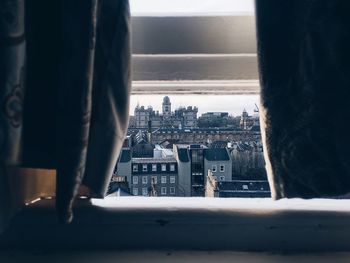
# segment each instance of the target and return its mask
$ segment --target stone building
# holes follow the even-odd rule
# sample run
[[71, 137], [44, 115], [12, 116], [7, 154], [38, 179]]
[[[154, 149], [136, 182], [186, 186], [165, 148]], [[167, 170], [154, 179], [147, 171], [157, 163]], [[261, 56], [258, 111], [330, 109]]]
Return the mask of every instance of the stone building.
[[259, 113], [258, 109], [256, 109], [255, 108], [254, 113], [251, 117], [248, 113], [245, 109], [244, 109], [240, 118], [240, 127], [242, 130], [246, 130], [257, 129], [257, 126], [260, 131]]
[[228, 112], [207, 112], [203, 114], [198, 118], [198, 126], [202, 128], [221, 127], [225, 127], [229, 126], [232, 122], [232, 120], [230, 124], [230, 119], [232, 119], [233, 118], [229, 116]]
[[156, 111], [150, 106], [146, 108], [142, 106], [137, 105], [134, 111], [134, 116], [131, 116], [130, 128], [137, 128], [144, 129], [149, 128], [149, 125], [152, 129], [159, 128], [192, 128], [197, 127], [197, 118], [198, 108], [196, 107], [188, 106], [187, 108], [181, 107], [177, 109], [173, 112], [171, 106], [170, 98], [168, 96], [164, 96], [162, 104], [162, 112]]
[[208, 170], [213, 169], [216, 176], [222, 181], [230, 181], [232, 177], [232, 161], [229, 153], [226, 148], [208, 148], [203, 145], [194, 144], [188, 145], [178, 144], [180, 145], [174, 145], [174, 156], [178, 163], [179, 175], [179, 186], [185, 196], [205, 196], [205, 182]]
[[[178, 108], [174, 113], [174, 121], [179, 121], [180, 119], [181, 126], [183, 128], [194, 128], [198, 126], [197, 119], [198, 108], [196, 107], [188, 106], [187, 108], [183, 107]], [[180, 126], [174, 126], [176, 127], [180, 127]]]
[[227, 148], [209, 148], [204, 150], [204, 173], [207, 177], [209, 169], [215, 178], [216, 177], [218, 181], [222, 182], [223, 181], [231, 181], [232, 179], [232, 162], [230, 154]]
[[169, 156], [157, 158], [132, 158], [132, 154], [130, 148], [123, 148], [117, 163], [114, 173], [114, 177], [125, 178], [124, 182], [128, 185], [130, 194], [135, 196], [139, 195], [146, 196], [179, 196], [180, 194], [179, 188], [178, 167], [177, 160], [173, 157], [167, 157]]
[[148, 126], [148, 121], [150, 121], [151, 117], [154, 113], [153, 108], [151, 107], [146, 108], [143, 106], [141, 106], [137, 105], [134, 111], [133, 124], [134, 122], [135, 128], [147, 128]]
[[230, 149], [232, 160], [232, 174], [233, 178], [248, 179], [262, 179], [266, 178], [265, 164], [262, 145], [261, 140], [249, 140], [247, 141], [238, 141], [230, 143]]
[[184, 144], [209, 144], [215, 141], [228, 141], [251, 140], [261, 140], [261, 136], [260, 129], [256, 130], [239, 130], [232, 128], [191, 128], [185, 129], [163, 128], [159, 128], [161, 129], [154, 130], [151, 135], [153, 144], [160, 144], [165, 141], [178, 141]]
[[179, 196], [178, 183], [178, 173], [177, 162], [175, 158], [132, 158], [131, 163], [131, 182], [130, 184], [131, 194], [135, 196], [139, 195], [146, 196]]

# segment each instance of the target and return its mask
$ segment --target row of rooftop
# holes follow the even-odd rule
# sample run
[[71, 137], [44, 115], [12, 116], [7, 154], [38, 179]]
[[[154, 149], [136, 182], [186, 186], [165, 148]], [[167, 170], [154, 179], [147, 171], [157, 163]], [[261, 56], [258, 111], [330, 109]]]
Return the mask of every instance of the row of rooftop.
[[[237, 176], [233, 176], [236, 168], [241, 171], [243, 165], [250, 164], [248, 168], [263, 171], [263, 162], [262, 151], [258, 151], [254, 154], [240, 156], [239, 152], [236, 147], [208, 147], [204, 145], [196, 144], [174, 144], [172, 149], [167, 148], [157, 145], [153, 149], [153, 155], [148, 157], [138, 158], [133, 157], [133, 149], [125, 147], [122, 151], [116, 167], [115, 175], [125, 177], [127, 182], [129, 182], [129, 188], [131, 193], [149, 193], [148, 189], [152, 189], [152, 193], [156, 192], [165, 194], [167, 193], [173, 196], [205, 196], [206, 178], [210, 172], [216, 179], [220, 183], [236, 181]], [[262, 173], [257, 177], [266, 183], [266, 174]], [[152, 185], [152, 180], [163, 182], [156, 185]], [[257, 142], [252, 142], [251, 145], [247, 143], [245, 147], [251, 147]], [[246, 180], [258, 180], [253, 178], [246, 178]], [[242, 162], [243, 158], [249, 158]], [[171, 176], [172, 180], [166, 178]], [[168, 185], [171, 180], [173, 184]], [[220, 184], [216, 186], [219, 189]], [[135, 178], [140, 176], [140, 179]], [[221, 187], [222, 191], [225, 188]]]

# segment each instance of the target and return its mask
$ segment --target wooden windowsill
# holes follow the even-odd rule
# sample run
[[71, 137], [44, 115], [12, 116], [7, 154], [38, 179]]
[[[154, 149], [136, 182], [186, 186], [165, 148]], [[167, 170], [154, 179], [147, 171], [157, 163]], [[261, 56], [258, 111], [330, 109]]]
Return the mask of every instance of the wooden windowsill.
[[75, 219], [71, 225], [61, 225], [57, 223], [54, 208], [54, 200], [42, 200], [28, 206], [20, 213], [16, 217], [11, 226], [0, 239], [0, 247], [4, 248], [36, 247], [39, 243], [43, 248], [96, 249], [145, 249], [206, 250], [265, 251], [321, 252], [328, 251], [348, 251], [350, 247], [350, 200], [329, 200], [323, 199], [307, 200], [289, 200], [273, 201], [269, 199], [235, 199], [197, 198], [168, 198], [113, 197], [102, 200], [78, 200], [75, 209]]

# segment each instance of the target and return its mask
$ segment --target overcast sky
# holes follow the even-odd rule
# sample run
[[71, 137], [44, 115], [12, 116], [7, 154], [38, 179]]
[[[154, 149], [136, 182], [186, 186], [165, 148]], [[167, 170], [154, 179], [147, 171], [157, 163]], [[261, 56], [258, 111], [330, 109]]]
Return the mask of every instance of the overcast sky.
[[175, 14], [188, 15], [192, 15], [204, 13], [208, 14], [209, 13], [217, 14], [220, 13], [228, 14], [241, 13], [254, 13], [254, 0], [130, 0], [131, 11], [133, 15], [159, 15], [172, 13]]
[[[212, 111], [227, 112], [235, 116], [241, 114], [244, 108], [248, 111], [251, 116], [255, 107], [255, 103], [259, 105], [259, 95], [169, 95], [170, 100], [172, 104], [172, 111], [177, 108], [181, 106], [185, 107], [190, 106], [197, 106], [199, 111], [199, 115], [203, 113]], [[130, 115], [133, 115], [135, 106], [138, 104], [141, 106], [152, 106], [154, 110], [158, 110], [161, 112], [162, 107], [162, 103], [164, 95], [131, 95]]]

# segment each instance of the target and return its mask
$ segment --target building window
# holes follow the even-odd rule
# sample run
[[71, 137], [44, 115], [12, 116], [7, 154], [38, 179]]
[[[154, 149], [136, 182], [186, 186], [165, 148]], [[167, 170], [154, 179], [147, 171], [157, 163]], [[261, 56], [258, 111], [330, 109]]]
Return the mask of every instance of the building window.
[[143, 187], [145, 188], [142, 188], [142, 195], [144, 196], [148, 196], [148, 192], [147, 188]]
[[161, 187], [161, 193], [162, 195], [166, 195], [166, 194], [167, 190], [166, 192], [166, 187]]
[[152, 164], [152, 171], [155, 172], [157, 171], [157, 164]]
[[220, 176], [220, 181], [225, 181], [225, 176]]
[[167, 179], [166, 176], [162, 176], [161, 178], [161, 182], [162, 184], [166, 184], [167, 183]]
[[170, 164], [170, 171], [173, 171], [171, 172], [175, 171], [175, 164]]
[[142, 182], [143, 184], [147, 184], [148, 182], [148, 177], [146, 176], [142, 176]]
[[152, 177], [151, 181], [152, 179], [151, 183], [153, 184], [157, 184], [157, 176], [152, 176]]
[[224, 172], [225, 170], [225, 165], [220, 165], [220, 172]]
[[142, 166], [142, 170], [143, 172], [147, 172], [148, 171], [147, 166], [147, 164], [143, 164]]
[[138, 188], [133, 188], [133, 195], [137, 196], [138, 194]]
[[245, 190], [249, 190], [248, 185], [242, 185], [242, 189]]
[[176, 182], [175, 176], [170, 176], [170, 183], [173, 184]]
[[170, 193], [171, 195], [175, 195], [175, 187], [170, 187]]
[[133, 184], [138, 184], [138, 176], [133, 176]]
[[217, 166], [216, 165], [212, 165], [212, 172], [216, 172], [217, 170]]
[[165, 172], [166, 170], [166, 164], [162, 164], [161, 167], [161, 171]]
[[133, 172], [137, 172], [138, 170], [138, 166], [139, 165], [135, 164], [133, 166]]

